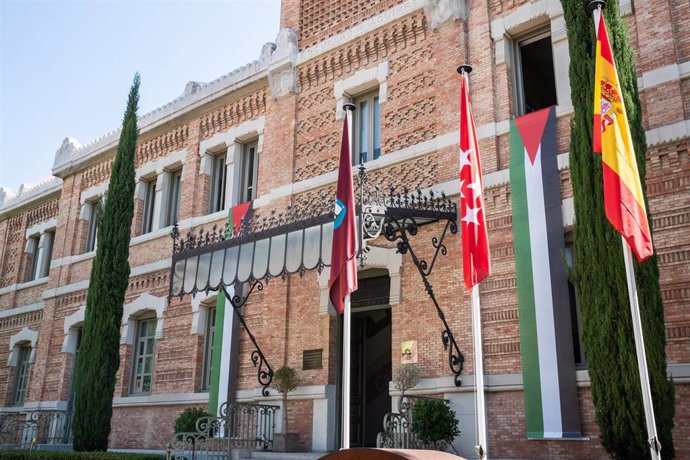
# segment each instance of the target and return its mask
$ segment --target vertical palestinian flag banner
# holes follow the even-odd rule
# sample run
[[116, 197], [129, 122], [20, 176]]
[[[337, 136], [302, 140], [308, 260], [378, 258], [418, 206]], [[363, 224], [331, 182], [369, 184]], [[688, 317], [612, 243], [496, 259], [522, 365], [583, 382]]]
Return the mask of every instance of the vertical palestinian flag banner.
[[[211, 359], [211, 375], [209, 393], [209, 414], [217, 414], [222, 404], [226, 402], [228, 391], [231, 371], [230, 366], [232, 351], [232, 333], [234, 317], [232, 307], [225, 309], [226, 301], [224, 294], [219, 290], [216, 302], [215, 325], [213, 348]], [[251, 218], [253, 201], [249, 201], [237, 205], [229, 210], [228, 222], [233, 228], [233, 236], [237, 236], [244, 222], [248, 222]], [[227, 286], [229, 295], [234, 295], [234, 286]], [[207, 317], [207, 321], [212, 320]]]
[[510, 173], [517, 282], [521, 353], [527, 437], [536, 439], [574, 437], [580, 437], [580, 426], [575, 375], [567, 275], [562, 260], [564, 244], [560, 191], [560, 177], [557, 166], [555, 106], [528, 114], [510, 121]]

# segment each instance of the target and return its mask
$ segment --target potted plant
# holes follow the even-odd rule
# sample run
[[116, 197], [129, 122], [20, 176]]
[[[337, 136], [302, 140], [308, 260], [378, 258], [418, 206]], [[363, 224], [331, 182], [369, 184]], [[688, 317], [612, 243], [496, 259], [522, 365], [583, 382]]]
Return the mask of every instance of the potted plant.
[[423, 399], [416, 402], [412, 410], [412, 423], [411, 430], [417, 435], [418, 439], [438, 450], [440, 441], [450, 445], [452, 442], [460, 433], [458, 426], [459, 422], [454, 411], [448, 405], [445, 401], [438, 399]]
[[418, 365], [411, 363], [406, 363], [398, 366], [393, 373], [392, 383], [397, 390], [401, 392], [398, 402], [398, 406], [400, 414], [406, 414], [409, 405], [405, 399], [406, 391], [416, 386], [420, 377], [420, 371]]
[[273, 388], [283, 395], [283, 433], [274, 433], [273, 446], [274, 451], [281, 452], [289, 452], [298, 450], [299, 446], [299, 433], [289, 433], [288, 428], [287, 395], [296, 389], [300, 382], [296, 372], [292, 367], [284, 366], [275, 371], [272, 384]]

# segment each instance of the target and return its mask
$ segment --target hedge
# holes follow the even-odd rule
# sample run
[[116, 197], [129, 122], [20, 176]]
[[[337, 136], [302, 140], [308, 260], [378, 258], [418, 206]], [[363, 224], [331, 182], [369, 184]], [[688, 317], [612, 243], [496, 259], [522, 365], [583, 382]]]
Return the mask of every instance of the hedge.
[[0, 451], [0, 459], [7, 460], [116, 460], [161, 460], [166, 458], [162, 455], [109, 452], [87, 452], [43, 451]]

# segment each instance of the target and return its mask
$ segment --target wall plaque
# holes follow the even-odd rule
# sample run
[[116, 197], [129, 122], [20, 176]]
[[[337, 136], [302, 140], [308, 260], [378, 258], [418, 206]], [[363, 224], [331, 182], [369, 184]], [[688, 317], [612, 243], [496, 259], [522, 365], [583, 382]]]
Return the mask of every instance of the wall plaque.
[[303, 350], [303, 359], [302, 370], [309, 370], [322, 369], [322, 353], [323, 349], [314, 349], [310, 350]]
[[401, 364], [409, 364], [418, 362], [418, 348], [416, 339], [409, 341], [403, 341], [401, 344]]

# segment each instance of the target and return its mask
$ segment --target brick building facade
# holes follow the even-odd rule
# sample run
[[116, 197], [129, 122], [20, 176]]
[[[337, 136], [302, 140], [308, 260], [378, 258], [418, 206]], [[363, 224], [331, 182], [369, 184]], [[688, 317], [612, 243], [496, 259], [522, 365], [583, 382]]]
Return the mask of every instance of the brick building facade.
[[[472, 62], [471, 94], [481, 151], [493, 272], [481, 285], [489, 438], [493, 458], [589, 458], [606, 456], [599, 441], [584, 354], [576, 359], [582, 441], [532, 441], [525, 433], [509, 174], [508, 120], [529, 110], [529, 80], [538, 77], [526, 64], [550, 56], [553, 69], [553, 97], [557, 104], [558, 156], [565, 241], [572, 240], [574, 216], [568, 161], [569, 133], [573, 110], [568, 79], [568, 44], [562, 10], [559, 1], [492, 0], [483, 2], [414, 0], [283, 0], [279, 38], [264, 47], [258, 60], [206, 84], [189, 82], [182, 96], [139, 119], [140, 135], [136, 158], [137, 184], [130, 256], [131, 276], [125, 302], [111, 439], [111, 447], [161, 449], [171, 437], [174, 418], [184, 407], [207, 405], [215, 293], [168, 300], [171, 258], [170, 226], [177, 221], [182, 232], [227, 221], [227, 208], [251, 198], [258, 213], [334, 191], [344, 102], [358, 103], [355, 136], [358, 150], [367, 152], [369, 178], [383, 184], [437, 189], [458, 195], [458, 64]], [[96, 242], [95, 231], [99, 202], [106, 190], [119, 133], [114, 131], [83, 146], [68, 137], [56, 154], [52, 179], [33, 188], [0, 194], [0, 363], [0, 412], [71, 408], [74, 363]], [[678, 458], [690, 457], [690, 318], [685, 310], [690, 303], [690, 6], [686, 0], [653, 0], [636, 9], [632, 0], [621, 0], [619, 12], [627, 22], [634, 49], [648, 145], [647, 184], [665, 310], [668, 370], [675, 380], [676, 410], [674, 436]], [[246, 320], [273, 368], [286, 364], [297, 369], [302, 383], [288, 401], [291, 428], [298, 432], [303, 450], [325, 451], [336, 448], [338, 325], [326, 296], [327, 275], [309, 272], [272, 281], [250, 299], [245, 309]], [[448, 241], [449, 256], [441, 258], [431, 281], [466, 360], [462, 388], [454, 386], [439, 337], [442, 328], [409, 255], [397, 255], [391, 244], [378, 240], [361, 277], [387, 275], [387, 301], [363, 319], [374, 321], [381, 314], [390, 333], [381, 382], [387, 382], [398, 362], [401, 341], [417, 340], [422, 379], [412, 393], [445, 396], [459, 416], [462, 434], [455, 443], [462, 454], [471, 456], [474, 437], [473, 375], [470, 298], [463, 286], [459, 234]], [[246, 331], [238, 331], [239, 362], [230, 389], [237, 400], [281, 404], [279, 395], [261, 396]], [[302, 371], [304, 350], [322, 350], [322, 367]], [[422, 256], [431, 254], [431, 238], [438, 229], [432, 225], [418, 234]], [[384, 385], [393, 402], [398, 393]]]

